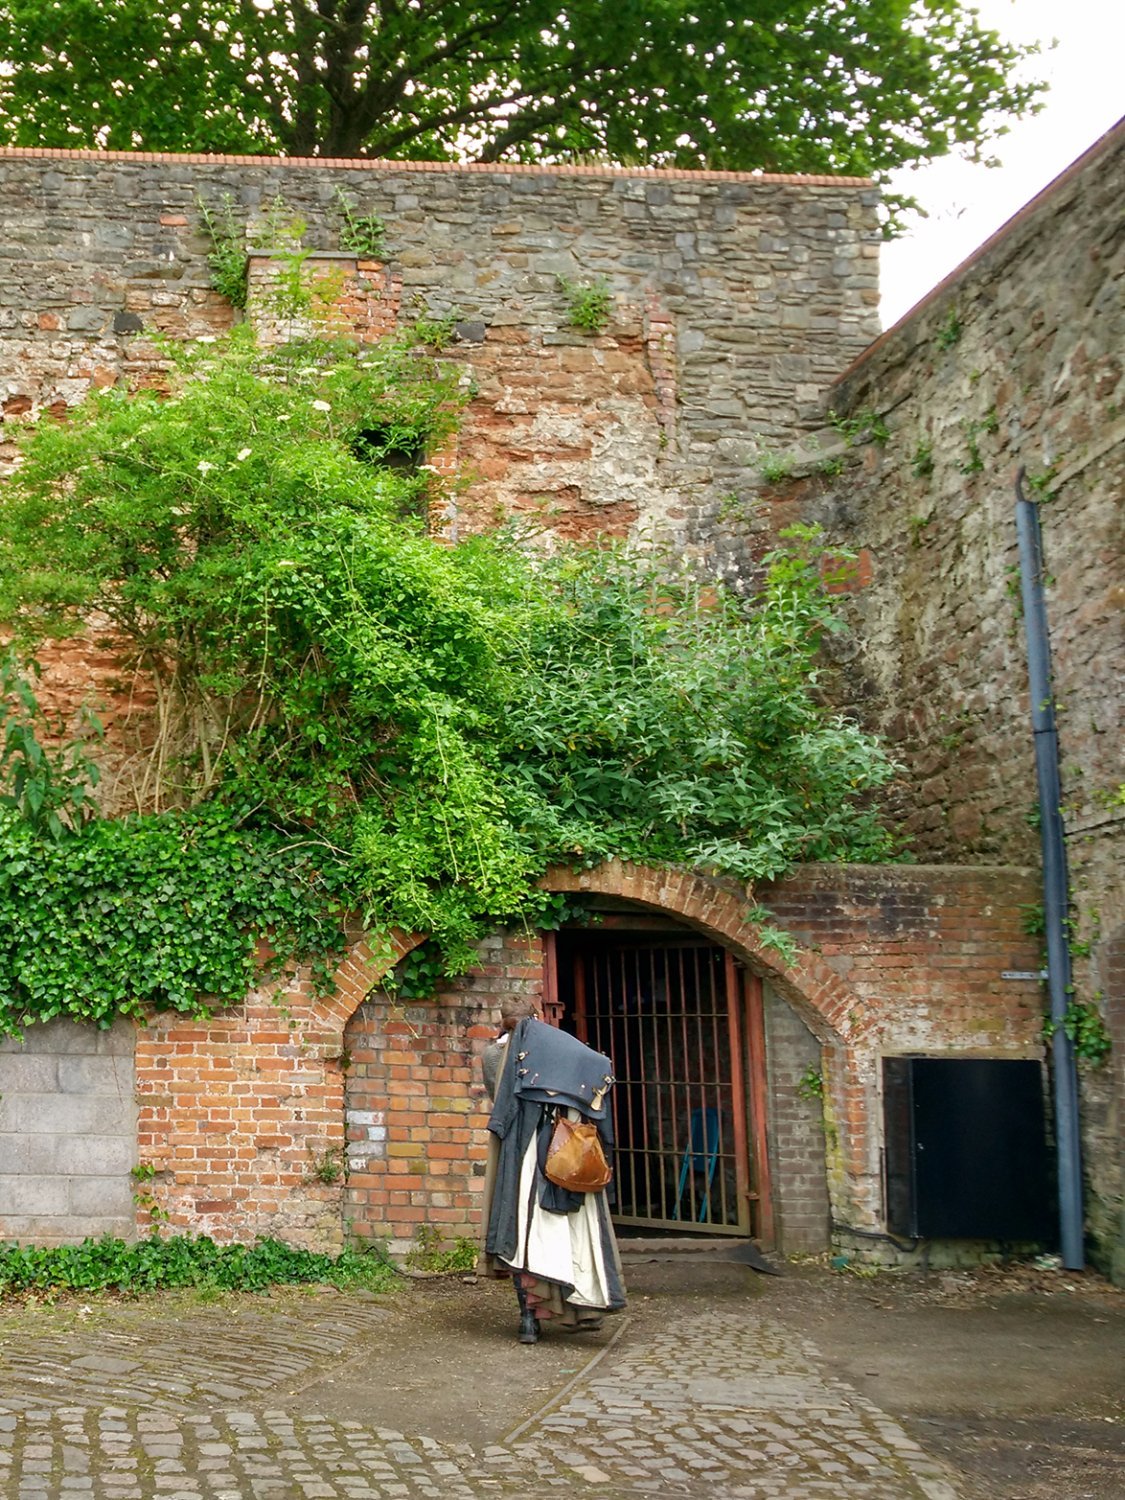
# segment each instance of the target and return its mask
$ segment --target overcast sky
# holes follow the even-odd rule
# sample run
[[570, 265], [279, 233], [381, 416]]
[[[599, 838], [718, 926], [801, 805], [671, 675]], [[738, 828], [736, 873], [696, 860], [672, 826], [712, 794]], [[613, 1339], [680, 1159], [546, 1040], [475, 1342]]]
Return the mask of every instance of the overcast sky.
[[[1010, 132], [989, 149], [1003, 164], [992, 169], [948, 157], [920, 170], [898, 172], [893, 186], [917, 198], [930, 217], [916, 221], [909, 235], [882, 248], [882, 322], [887, 328], [1125, 114], [1125, 0], [974, 0], [983, 22], [1014, 42], [1041, 41], [1045, 51], [1023, 66], [1030, 76], [1045, 77], [1052, 86], [1041, 114], [1011, 125]], [[1046, 50], [1054, 37], [1059, 45]]]

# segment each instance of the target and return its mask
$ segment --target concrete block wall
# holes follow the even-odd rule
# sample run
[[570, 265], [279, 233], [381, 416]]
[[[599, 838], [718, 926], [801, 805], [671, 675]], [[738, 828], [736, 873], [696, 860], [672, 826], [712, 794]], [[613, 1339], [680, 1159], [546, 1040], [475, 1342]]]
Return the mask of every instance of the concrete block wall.
[[108, 1234], [132, 1238], [135, 1219], [131, 1170], [137, 1162], [132, 1024], [121, 1022], [104, 1031], [60, 1020], [28, 1028], [24, 1041], [0, 1040], [0, 1236], [43, 1246], [77, 1242], [88, 1236]]

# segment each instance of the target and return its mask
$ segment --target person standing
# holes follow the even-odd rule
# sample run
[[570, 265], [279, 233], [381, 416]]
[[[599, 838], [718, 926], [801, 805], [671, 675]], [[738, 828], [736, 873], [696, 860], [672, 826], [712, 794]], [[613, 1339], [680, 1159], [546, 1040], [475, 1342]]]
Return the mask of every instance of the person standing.
[[501, 1035], [482, 1056], [483, 1079], [494, 1104], [489, 1124], [490, 1154], [483, 1213], [485, 1262], [493, 1274], [511, 1274], [520, 1306], [519, 1342], [537, 1343], [544, 1323], [568, 1332], [600, 1329], [605, 1314], [626, 1306], [624, 1281], [610, 1215], [608, 1189], [578, 1193], [556, 1185], [546, 1174], [547, 1153], [560, 1114], [572, 1121], [593, 1121], [607, 1158], [612, 1154], [613, 1128], [609, 1099], [613, 1083], [611, 1061], [568, 1034], [542, 1022], [534, 1000], [515, 996], [501, 1004]]

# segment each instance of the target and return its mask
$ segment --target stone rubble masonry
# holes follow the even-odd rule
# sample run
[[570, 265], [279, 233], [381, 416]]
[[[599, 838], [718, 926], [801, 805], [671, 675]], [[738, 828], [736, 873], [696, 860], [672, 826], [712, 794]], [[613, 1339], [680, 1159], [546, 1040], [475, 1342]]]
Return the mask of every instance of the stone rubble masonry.
[[[497, 515], [524, 514], [569, 536], [654, 531], [691, 552], [710, 553], [714, 517], [728, 491], [751, 482], [761, 449], [794, 440], [817, 420], [818, 398], [877, 332], [877, 192], [864, 180], [711, 173], [434, 168], [432, 165], [48, 152], [0, 150], [0, 210], [6, 229], [0, 327], [0, 409], [8, 419], [67, 407], [103, 384], [160, 382], [162, 362], [152, 334], [188, 339], [222, 333], [236, 314], [210, 287], [199, 202], [218, 210], [229, 194], [235, 219], [254, 231], [277, 195], [306, 222], [314, 276], [343, 273], [338, 317], [371, 338], [419, 316], [457, 312], [459, 337], [449, 352], [475, 390], [455, 445], [434, 467], [455, 463], [471, 477], [467, 491], [444, 499], [450, 532], [492, 524]], [[339, 252], [339, 192], [386, 223], [386, 264], [362, 263]], [[581, 285], [604, 281], [612, 294], [611, 322], [595, 337], [571, 327], [561, 278]], [[265, 253], [251, 259], [251, 314], [268, 337], [274, 332], [262, 295], [276, 271]], [[14, 457], [0, 424], [0, 463]]]
[[1025, 493], [1039, 504], [1071, 887], [1075, 996], [1101, 1009], [1115, 1047], [1107, 1065], [1081, 1068], [1083, 1147], [1088, 1188], [1088, 1228], [1097, 1265], [1125, 1276], [1125, 994], [1117, 954], [1125, 937], [1125, 810], [1121, 805], [1123, 610], [1125, 603], [1125, 414], [1125, 245], [1120, 231], [1125, 190], [1125, 125], [1105, 137], [900, 325], [883, 336], [834, 387], [830, 403], [848, 417], [871, 409], [884, 417], [890, 438], [848, 453], [843, 474], [788, 504], [806, 520], [822, 519], [833, 536], [871, 551], [872, 581], [849, 600], [859, 648], [841, 662], [842, 699], [889, 739], [906, 768], [898, 806], [919, 858], [956, 862], [1038, 863], [1037, 793], [1015, 531], [1015, 476], [1026, 468]]

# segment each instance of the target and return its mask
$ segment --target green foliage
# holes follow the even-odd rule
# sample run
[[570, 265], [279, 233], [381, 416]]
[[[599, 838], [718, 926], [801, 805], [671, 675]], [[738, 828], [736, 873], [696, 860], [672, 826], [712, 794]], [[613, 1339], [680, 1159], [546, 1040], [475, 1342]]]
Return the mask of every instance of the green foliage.
[[911, 547], [915, 549], [921, 546], [924, 533], [932, 523], [934, 517], [917, 515], [910, 518], [908, 523]]
[[1041, 505], [1049, 503], [1055, 498], [1055, 492], [1053, 488], [1057, 471], [1055, 466], [1050, 466], [1041, 472], [1025, 475], [1026, 484]]
[[254, 226], [252, 239], [256, 249], [274, 252], [293, 251], [300, 247], [309, 225], [303, 216], [289, 205], [281, 193], [277, 193], [262, 209]]
[[9, 1028], [62, 1013], [101, 1023], [152, 1005], [194, 1014], [239, 999], [255, 976], [255, 943], [268, 940], [272, 972], [317, 954], [321, 983], [340, 944], [344, 901], [378, 933], [394, 928], [431, 934], [446, 974], [465, 967], [482, 932], [503, 923], [551, 921], [555, 908], [535, 882], [551, 862], [592, 863], [611, 857], [712, 867], [746, 881], [773, 878], [797, 860], [885, 859], [895, 852], [872, 798], [894, 769], [870, 736], [822, 707], [818, 643], [840, 624], [821, 582], [822, 550], [815, 530], [796, 529], [767, 561], [763, 591], [748, 607], [732, 593], [678, 576], [662, 558], [618, 549], [533, 558], [507, 533], [439, 546], [404, 512], [424, 481], [382, 461], [387, 445], [436, 441], [453, 421], [454, 378], [404, 338], [373, 349], [310, 344], [259, 353], [243, 329], [228, 342], [183, 354], [168, 395], [100, 393], [63, 425], [43, 423], [30, 436], [0, 512], [0, 613], [26, 645], [99, 616], [112, 628], [126, 669], [144, 671], [156, 685], [157, 710], [136, 782], [137, 814], [75, 826], [60, 844], [12, 806], [0, 819], [0, 1014]]
[[[1100, 1010], [1098, 994], [1092, 1002], [1075, 999], [1069, 1001], [1061, 1024], [1063, 1030], [1072, 1043], [1076, 1056], [1095, 1066], [1101, 1065], [1112, 1051], [1112, 1040]], [[1059, 1024], [1049, 1017], [1044, 1024], [1044, 1036], [1049, 1041], [1059, 1028]]]
[[569, 323], [579, 330], [594, 335], [602, 332], [609, 322], [613, 300], [611, 289], [606, 281], [600, 278], [592, 282], [577, 282], [561, 276], [557, 278], [560, 289], [567, 300], [567, 314]]
[[806, 1100], [822, 1100], [824, 1095], [824, 1079], [821, 1070], [811, 1064], [800, 1077], [797, 1084], [797, 1092], [800, 1097]]
[[791, 934], [775, 925], [772, 920], [772, 915], [766, 908], [755, 905], [746, 911], [746, 920], [755, 924], [758, 928], [757, 935], [761, 946], [776, 952], [785, 964], [791, 966], [796, 963], [799, 955], [797, 944]]
[[137, 1208], [147, 1215], [150, 1225], [154, 1227], [168, 1219], [170, 1215], [158, 1204], [150, 1186], [158, 1174], [158, 1168], [152, 1163], [140, 1163], [131, 1169], [130, 1174], [134, 1183], [132, 1198]]
[[963, 0], [915, 6], [896, 0], [779, 0], [764, 17], [737, 5], [660, 0], [606, 6], [601, 0], [520, 0], [485, 8], [476, 0], [388, 6], [192, 0], [162, 8], [143, 0], [0, 0], [0, 141], [17, 145], [450, 160], [595, 160], [695, 168], [876, 175], [961, 148], [977, 151], [1004, 129], [1004, 115], [1032, 110], [1042, 86], [1016, 81], [1027, 49], [1004, 43]]
[[912, 458], [912, 472], [916, 478], [927, 478], [933, 473], [934, 463], [932, 445], [928, 440], [919, 443]]
[[379, 260], [384, 258], [386, 227], [382, 217], [373, 211], [358, 214], [355, 203], [342, 191], [337, 189], [337, 199], [343, 223], [340, 233], [340, 244], [343, 249], [360, 257]]
[[276, 973], [307, 955], [319, 954], [318, 977], [326, 985], [330, 956], [343, 950], [340, 921], [347, 873], [338, 857], [317, 839], [293, 837], [269, 826], [239, 826], [221, 806], [212, 805], [193, 811], [92, 821], [61, 841], [38, 833], [11, 811], [0, 812], [0, 1033], [61, 1015], [106, 1026], [119, 1014], [140, 1015], [146, 1007], [197, 1015], [240, 1000], [261, 975], [255, 943], [268, 941], [273, 954], [265, 972]]
[[476, 1267], [480, 1248], [475, 1242], [464, 1237], [458, 1237], [452, 1247], [445, 1248], [440, 1230], [423, 1223], [418, 1229], [414, 1245], [404, 1258], [407, 1266], [413, 1269], [436, 1273], [470, 1272]]
[[204, 229], [211, 242], [211, 249], [207, 255], [212, 287], [238, 309], [245, 308], [248, 294], [248, 262], [244, 232], [235, 219], [231, 194], [223, 194], [218, 210], [211, 210], [203, 199], [197, 199], [197, 206]]
[[462, 319], [460, 311], [455, 308], [443, 314], [435, 315], [423, 310], [416, 316], [412, 326], [412, 334], [418, 343], [439, 352], [445, 350], [455, 341], [458, 322]]
[[1044, 936], [1046, 929], [1044, 908], [1042, 902], [1024, 904], [1020, 906], [1021, 922], [1021, 929], [1027, 936]]
[[107, 1236], [97, 1240], [88, 1238], [78, 1245], [42, 1248], [0, 1242], [0, 1300], [28, 1293], [78, 1292], [85, 1294], [110, 1291], [130, 1295], [159, 1290], [193, 1287], [235, 1291], [263, 1291], [274, 1285], [322, 1283], [345, 1289], [391, 1290], [398, 1281], [393, 1265], [380, 1249], [364, 1253], [346, 1249], [335, 1257], [295, 1248], [273, 1239], [260, 1239], [252, 1246], [217, 1244], [207, 1237], [155, 1236], [131, 1244]]
[[890, 434], [884, 418], [869, 407], [848, 416], [843, 415], [833, 410], [829, 412], [829, 418], [833, 426], [845, 440], [849, 447], [865, 443], [873, 443], [881, 447], [887, 445]]
[[398, 1000], [426, 1000], [431, 998], [450, 977], [445, 956], [440, 945], [431, 939], [423, 942], [409, 952], [383, 980], [383, 988]]
[[769, 484], [776, 484], [782, 482], [792, 474], [795, 462], [790, 454], [767, 452], [762, 453], [757, 460], [757, 466], [764, 480]]
[[0, 819], [6, 810], [34, 835], [57, 841], [95, 816], [98, 809], [93, 795], [101, 774], [87, 752], [88, 740], [101, 737], [101, 726], [95, 715], [85, 709], [81, 716], [81, 738], [70, 740], [57, 749], [43, 744], [41, 736], [60, 740], [65, 729], [61, 723], [52, 725], [39, 704], [26, 673], [38, 673], [35, 662], [25, 668], [11, 648], [0, 656]]
[[935, 338], [935, 346], [943, 352], [953, 348], [960, 342], [963, 330], [956, 308], [951, 308], [945, 320], [941, 326]]
[[994, 406], [982, 418], [966, 419], [961, 423], [965, 437], [967, 454], [959, 469], [962, 474], [970, 476], [983, 471], [984, 464], [979, 445], [979, 437], [983, 434], [994, 435], [999, 429], [999, 421]]
[[319, 1152], [310, 1147], [310, 1171], [305, 1180], [327, 1186], [333, 1186], [346, 1180], [348, 1176], [348, 1161], [346, 1153], [342, 1148], [332, 1148]]

